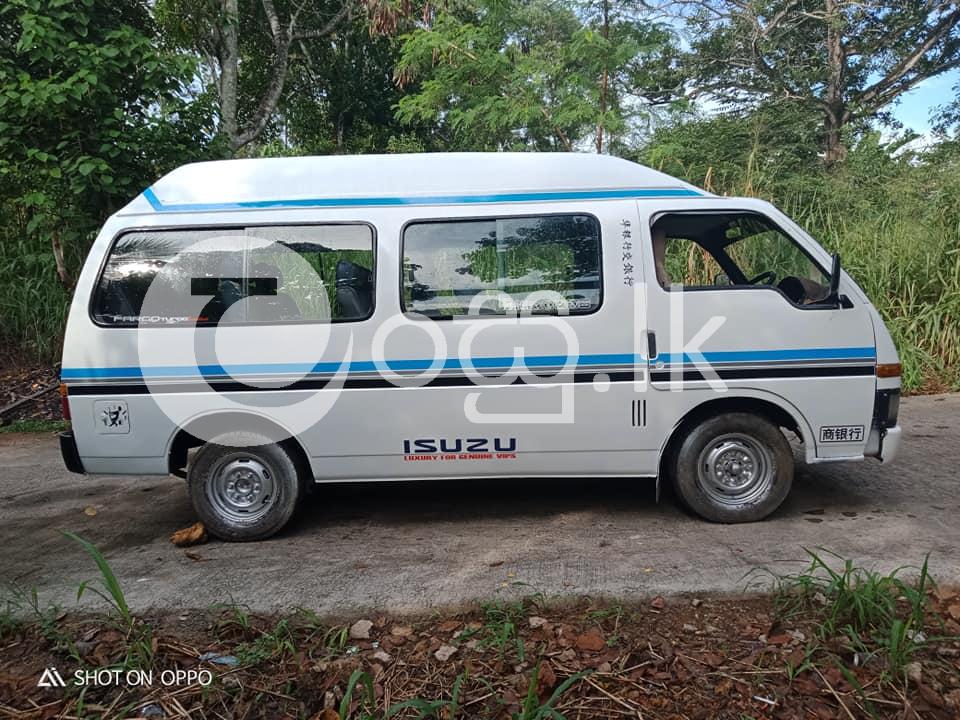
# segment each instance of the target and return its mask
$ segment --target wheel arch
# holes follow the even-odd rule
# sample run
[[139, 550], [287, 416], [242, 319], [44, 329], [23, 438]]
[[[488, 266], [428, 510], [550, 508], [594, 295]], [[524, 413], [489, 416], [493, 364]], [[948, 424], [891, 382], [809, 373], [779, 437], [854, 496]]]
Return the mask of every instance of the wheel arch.
[[752, 413], [765, 417], [779, 427], [784, 427], [796, 433], [804, 444], [805, 456], [808, 462], [815, 454], [813, 434], [799, 410], [779, 396], [763, 393], [742, 394], [712, 399], [700, 403], [689, 410], [677, 421], [661, 447], [658, 469], [658, 487], [661, 478], [666, 477], [665, 471], [672, 456], [689, 430], [707, 418], [719, 414], [729, 412], [743, 412]]
[[313, 485], [308, 481], [313, 479], [310, 461], [305, 448], [296, 436], [273, 419], [252, 412], [236, 411], [214, 411], [193, 418], [175, 432], [168, 441], [166, 455], [169, 474], [186, 478], [186, 469], [190, 450], [201, 446], [206, 442], [202, 437], [213, 437], [225, 430], [234, 431], [250, 432], [262, 435], [288, 450], [293, 457], [298, 470], [307, 487]]

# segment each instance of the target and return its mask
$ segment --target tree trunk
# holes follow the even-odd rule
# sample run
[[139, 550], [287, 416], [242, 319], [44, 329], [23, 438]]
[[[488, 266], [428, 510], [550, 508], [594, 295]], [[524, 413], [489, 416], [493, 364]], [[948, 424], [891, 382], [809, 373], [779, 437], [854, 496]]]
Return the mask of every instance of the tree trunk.
[[238, 34], [239, 17], [238, 12], [238, 0], [222, 0], [221, 35], [223, 39], [219, 60], [220, 68], [219, 94], [221, 131], [228, 140], [232, 149], [236, 149], [235, 144], [238, 133], [237, 102], [239, 53]]
[[[599, 102], [600, 118], [598, 122], [596, 141], [596, 151], [598, 154], [602, 153], [604, 138], [604, 123], [607, 104], [607, 97], [609, 82], [609, 73], [605, 56], [599, 96]], [[604, 0], [602, 11], [602, 35], [606, 41], [609, 41], [609, 0]]]
[[842, 128], [849, 116], [845, 110], [845, 102], [843, 97], [846, 66], [846, 56], [842, 42], [844, 19], [838, 8], [838, 0], [825, 0], [826, 50], [828, 73], [825, 96], [824, 144], [825, 154], [824, 162], [828, 165], [832, 165], [845, 159], [846, 149], [842, 141]]
[[67, 269], [65, 264], [62, 244], [60, 238], [59, 231], [55, 230], [51, 233], [51, 244], [55, 262], [56, 270], [60, 281], [64, 287], [68, 292], [72, 291], [74, 283]]
[[842, 113], [838, 118], [832, 110], [826, 112], [823, 125], [824, 141], [824, 162], [828, 167], [844, 161], [847, 154], [847, 149], [842, 140]]

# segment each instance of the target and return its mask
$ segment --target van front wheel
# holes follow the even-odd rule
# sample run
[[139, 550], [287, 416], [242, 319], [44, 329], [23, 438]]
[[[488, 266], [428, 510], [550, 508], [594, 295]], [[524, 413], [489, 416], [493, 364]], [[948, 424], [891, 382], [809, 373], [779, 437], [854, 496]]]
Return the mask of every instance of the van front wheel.
[[682, 501], [698, 515], [713, 522], [730, 523], [751, 522], [763, 519], [777, 509], [786, 497], [792, 484], [794, 465], [792, 451], [785, 437], [778, 427], [762, 416], [739, 412], [716, 415], [701, 422], [684, 438], [675, 457], [673, 469], [673, 484]]
[[188, 489], [195, 510], [211, 534], [226, 541], [246, 541], [264, 539], [279, 531], [292, 517], [299, 499], [301, 485], [295, 460], [283, 446], [269, 442], [267, 438], [249, 433], [230, 433], [202, 446], [191, 464], [188, 476]]

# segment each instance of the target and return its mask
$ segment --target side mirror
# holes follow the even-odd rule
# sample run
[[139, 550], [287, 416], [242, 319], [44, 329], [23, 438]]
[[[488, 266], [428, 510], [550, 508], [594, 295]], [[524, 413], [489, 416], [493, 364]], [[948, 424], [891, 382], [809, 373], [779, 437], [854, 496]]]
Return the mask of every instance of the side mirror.
[[828, 295], [826, 299], [827, 303], [838, 306], [842, 303], [839, 294], [839, 288], [841, 273], [841, 262], [839, 253], [832, 254], [832, 264]]

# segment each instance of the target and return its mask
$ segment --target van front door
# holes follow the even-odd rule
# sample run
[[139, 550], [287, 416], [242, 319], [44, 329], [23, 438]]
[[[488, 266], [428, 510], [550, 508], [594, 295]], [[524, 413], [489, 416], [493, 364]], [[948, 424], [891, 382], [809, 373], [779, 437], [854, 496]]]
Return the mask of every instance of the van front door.
[[736, 394], [772, 399], [806, 421], [819, 457], [847, 457], [860, 455], [870, 428], [875, 382], [875, 341], [868, 305], [849, 280], [841, 288], [842, 303], [828, 302], [829, 272], [818, 248], [805, 247], [781, 227], [786, 223], [758, 210], [675, 211], [650, 215], [650, 243], [657, 279], [648, 290], [650, 327], [656, 341], [656, 355], [648, 360], [652, 388], [697, 393], [704, 401]]

